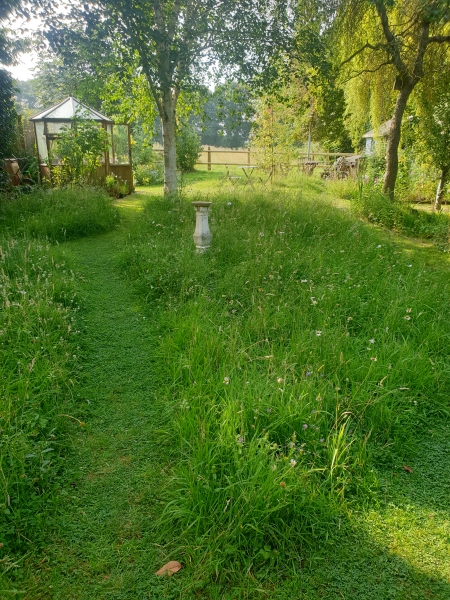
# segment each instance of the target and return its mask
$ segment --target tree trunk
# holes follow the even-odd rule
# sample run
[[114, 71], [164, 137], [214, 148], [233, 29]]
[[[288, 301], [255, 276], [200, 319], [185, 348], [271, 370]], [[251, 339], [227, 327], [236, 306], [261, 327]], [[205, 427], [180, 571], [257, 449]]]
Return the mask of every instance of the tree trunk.
[[400, 140], [402, 118], [410, 95], [414, 87], [413, 85], [406, 85], [400, 92], [397, 99], [391, 123], [387, 145], [386, 154], [386, 169], [383, 186], [383, 193], [387, 195], [393, 200], [394, 196], [395, 187], [398, 171], [398, 151]]
[[433, 209], [436, 211], [440, 211], [442, 207], [442, 203], [444, 192], [444, 188], [446, 184], [448, 176], [450, 169], [450, 165], [446, 165], [441, 168], [441, 174], [438, 185]]
[[177, 96], [173, 94], [171, 88], [164, 91], [161, 103], [160, 115], [162, 124], [164, 159], [164, 195], [172, 195], [177, 193], [176, 151], [176, 118], [175, 120]]

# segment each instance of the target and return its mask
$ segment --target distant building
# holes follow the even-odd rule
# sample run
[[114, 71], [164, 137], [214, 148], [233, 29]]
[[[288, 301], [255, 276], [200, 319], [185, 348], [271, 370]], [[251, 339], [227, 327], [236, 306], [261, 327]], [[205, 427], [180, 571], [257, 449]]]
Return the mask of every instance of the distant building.
[[366, 155], [374, 154], [373, 153], [375, 149], [376, 139], [380, 139], [386, 140], [389, 134], [392, 119], [391, 119], [381, 124], [378, 130], [378, 135], [375, 134], [375, 130], [370, 130], [361, 137], [365, 140], [365, 146], [364, 150]]

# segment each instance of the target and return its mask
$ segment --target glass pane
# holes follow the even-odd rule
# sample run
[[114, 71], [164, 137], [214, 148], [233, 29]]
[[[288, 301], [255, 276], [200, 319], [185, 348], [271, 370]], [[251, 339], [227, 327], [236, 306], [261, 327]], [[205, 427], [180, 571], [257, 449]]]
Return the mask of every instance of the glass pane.
[[110, 156], [110, 162], [113, 164], [129, 164], [129, 150], [128, 127], [127, 125], [113, 125], [113, 151]]
[[46, 139], [44, 135], [44, 122], [35, 122], [36, 134], [36, 141], [38, 150], [39, 158], [39, 163], [45, 163], [48, 158]]
[[66, 123], [62, 122], [47, 122], [47, 133], [53, 134], [55, 133], [59, 133], [63, 127], [64, 128], [68, 129], [71, 127], [71, 123], [69, 122]]

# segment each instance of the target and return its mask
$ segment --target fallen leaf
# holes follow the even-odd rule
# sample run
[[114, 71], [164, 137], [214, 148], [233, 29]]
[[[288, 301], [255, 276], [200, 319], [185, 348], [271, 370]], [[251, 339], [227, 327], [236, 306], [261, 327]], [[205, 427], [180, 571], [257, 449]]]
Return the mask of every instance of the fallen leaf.
[[403, 465], [403, 469], [408, 472], [411, 473], [413, 473], [413, 470], [409, 467], [405, 465]]
[[166, 573], [169, 577], [170, 576], [175, 573], [182, 569], [182, 564], [177, 561], [169, 561], [169, 562], [159, 569], [155, 574], [159, 576], [165, 575]]

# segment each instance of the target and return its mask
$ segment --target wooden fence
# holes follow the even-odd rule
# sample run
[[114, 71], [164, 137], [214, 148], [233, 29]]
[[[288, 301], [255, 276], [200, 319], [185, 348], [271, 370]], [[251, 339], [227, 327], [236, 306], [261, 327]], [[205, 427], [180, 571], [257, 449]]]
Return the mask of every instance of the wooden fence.
[[[252, 165], [252, 157], [257, 153], [250, 148], [246, 149], [212, 148], [208, 146], [201, 151], [197, 165], [207, 165], [207, 170], [211, 170], [211, 165], [224, 166], [247, 166]], [[299, 153], [297, 160], [289, 166], [301, 168], [305, 162], [316, 162], [320, 165], [327, 165], [333, 162], [340, 156], [346, 157], [354, 155], [351, 153], [337, 153], [315, 152], [310, 152], [309, 157], [307, 153]], [[163, 149], [154, 147], [154, 151], [163, 154]]]

